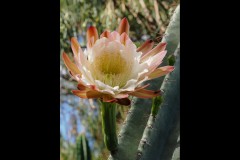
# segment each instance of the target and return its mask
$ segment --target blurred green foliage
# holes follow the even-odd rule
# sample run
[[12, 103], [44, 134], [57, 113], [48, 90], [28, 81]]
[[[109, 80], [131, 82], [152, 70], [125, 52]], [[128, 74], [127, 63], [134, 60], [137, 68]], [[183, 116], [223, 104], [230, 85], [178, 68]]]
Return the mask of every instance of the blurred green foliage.
[[[70, 43], [71, 37], [77, 37], [81, 46], [84, 48], [86, 45], [86, 33], [88, 26], [95, 25], [100, 35], [106, 29], [111, 31], [115, 30], [123, 17], [127, 18], [130, 24], [130, 37], [138, 47], [143, 41], [150, 38], [153, 39], [156, 43], [161, 41], [161, 38], [164, 33], [173, 12], [180, 0], [60, 0], [60, 55], [63, 51], [71, 56], [72, 54]], [[81, 117], [81, 123], [85, 128], [87, 133], [89, 133], [92, 139], [88, 141], [93, 141], [92, 152], [97, 153], [97, 155], [93, 154], [92, 160], [106, 160], [109, 154], [104, 145], [101, 127], [101, 118], [98, 104], [94, 101], [83, 100], [78, 98], [80, 103], [76, 104], [69, 104], [78, 112], [78, 116]], [[71, 90], [76, 86], [76, 82], [71, 80], [66, 68], [61, 60], [60, 64], [61, 96], [61, 103], [67, 99], [69, 100], [68, 95], [72, 95]], [[76, 160], [76, 144], [73, 144], [66, 140], [60, 137], [60, 160]], [[122, 123], [125, 118], [129, 108], [118, 106], [117, 121], [118, 131], [121, 127]], [[72, 114], [70, 135], [74, 137], [78, 137], [76, 118]]]
[[133, 41], [138, 41], [137, 46], [141, 42], [147, 38], [151, 38], [157, 42], [159, 42], [169, 22], [169, 20], [176, 6], [179, 2], [179, 0], [113, 0], [93, 0], [89, 1], [85, 0], [60, 0], [60, 35], [61, 51], [70, 52], [70, 38], [74, 36], [83, 38], [81, 42], [81, 46], [86, 46], [86, 41], [85, 37], [87, 28], [92, 25], [97, 27], [99, 34], [103, 32], [106, 29], [111, 31], [115, 30], [119, 23], [122, 18], [125, 17], [127, 18], [130, 24], [130, 36]]

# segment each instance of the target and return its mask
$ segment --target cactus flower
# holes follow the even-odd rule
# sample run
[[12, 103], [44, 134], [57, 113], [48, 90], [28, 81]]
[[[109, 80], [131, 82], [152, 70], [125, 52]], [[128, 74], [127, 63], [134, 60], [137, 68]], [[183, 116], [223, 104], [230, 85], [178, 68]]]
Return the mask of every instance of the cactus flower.
[[161, 90], [155, 91], [144, 89], [150, 84], [142, 85], [143, 82], [165, 75], [174, 70], [174, 66], [167, 66], [159, 67], [167, 52], [165, 49], [166, 47], [166, 43], [162, 42], [158, 44], [154, 49], [153, 47], [154, 43], [152, 40], [148, 40], [138, 48], [136, 46], [131, 40], [128, 35], [130, 26], [126, 18], [121, 20], [118, 30], [111, 32], [106, 30], [99, 36], [96, 28], [92, 26], [87, 29], [87, 48], [83, 51], [78, 43], [76, 38], [71, 38], [71, 47], [74, 54], [74, 59], [75, 63], [72, 62], [65, 52], [63, 55], [63, 60], [71, 75], [78, 83], [78, 90], [73, 90], [72, 93], [81, 98], [99, 98], [104, 102], [108, 102], [117, 103], [123, 105], [130, 105], [129, 95], [141, 98], [150, 98], [158, 96]]

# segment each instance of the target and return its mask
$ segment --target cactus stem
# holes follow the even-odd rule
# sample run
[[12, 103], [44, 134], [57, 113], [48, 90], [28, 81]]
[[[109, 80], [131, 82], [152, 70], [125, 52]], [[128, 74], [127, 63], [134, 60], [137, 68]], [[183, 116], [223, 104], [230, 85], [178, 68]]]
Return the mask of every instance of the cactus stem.
[[[142, 140], [147, 139], [148, 143], [150, 143], [152, 147], [147, 147], [143, 142], [139, 143], [138, 150], [142, 152], [141, 160], [158, 159], [166, 160], [170, 160], [174, 151], [176, 145], [177, 139], [179, 136], [179, 108], [180, 110], [179, 103], [179, 74], [180, 52], [180, 48], [175, 51], [176, 55], [177, 54], [175, 66], [175, 72], [167, 75], [160, 89], [165, 91], [164, 96], [161, 96], [153, 98], [152, 105], [151, 115], [147, 123], [148, 125], [152, 125], [156, 131], [154, 131], [147, 126], [144, 131], [142, 138]], [[166, 82], [166, 78], [168, 81], [173, 80], [177, 80], [170, 84]], [[158, 153], [156, 154], [153, 153]]]
[[116, 105], [115, 103], [111, 103], [99, 101], [101, 102], [101, 108], [102, 124], [102, 128], [104, 136], [104, 142], [107, 148], [111, 153], [111, 154], [115, 154], [116, 150], [117, 152], [118, 141], [116, 131]]

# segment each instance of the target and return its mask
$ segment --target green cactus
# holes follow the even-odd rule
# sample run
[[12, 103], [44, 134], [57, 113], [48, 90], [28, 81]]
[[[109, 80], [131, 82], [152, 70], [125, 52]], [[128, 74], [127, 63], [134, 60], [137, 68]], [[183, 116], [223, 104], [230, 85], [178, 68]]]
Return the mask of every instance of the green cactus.
[[77, 138], [77, 160], [91, 160], [91, 152], [89, 146], [88, 141], [84, 133], [80, 134]]
[[155, 118], [153, 114], [149, 117], [148, 124], [145, 129], [141, 140], [138, 148], [138, 152], [136, 156], [140, 160], [149, 160], [156, 159], [167, 160], [171, 160], [172, 156], [177, 144], [177, 140], [179, 135], [180, 117], [180, 93], [179, 95], [180, 87], [180, 48], [178, 48], [175, 53], [176, 58], [175, 69], [174, 71], [166, 76], [160, 90], [164, 91], [162, 97], [163, 95], [163, 102], [161, 103], [159, 111]]
[[[168, 58], [164, 58], [162, 63], [161, 66], [170, 65], [169, 63], [169, 59], [167, 59], [173, 54], [177, 47], [180, 42], [180, 5], [178, 5], [175, 10], [173, 15], [172, 16], [169, 24], [165, 33], [163, 37], [162, 42], [166, 42], [167, 44], [166, 48], [167, 52], [166, 56], [164, 57], [168, 57]], [[159, 88], [161, 85], [164, 79], [164, 75], [163, 77], [157, 78], [151, 81], [151, 84], [150, 89]]]
[[154, 122], [156, 118], [157, 114], [161, 104], [162, 104], [163, 100], [162, 96], [160, 96], [153, 98], [152, 102], [151, 113], [151, 114], [148, 120], [146, 127], [144, 131], [143, 136], [140, 142], [138, 147], [138, 151], [136, 157], [137, 157], [136, 159], [142, 158], [141, 157], [142, 153], [142, 149], [143, 150], [145, 145], [149, 145], [146, 139], [151, 135], [151, 130], [154, 124]]
[[[172, 16], [168, 27], [165, 33], [165, 35], [162, 40], [163, 42], [167, 42], [167, 46], [166, 49], [168, 53], [168, 55], [167, 56], [171, 54], [173, 54], [177, 47], [180, 42], [180, 5], [178, 5], [174, 12], [173, 16]], [[166, 64], [165, 62], [164, 66]]]
[[[136, 159], [136, 156], [138, 148], [139, 143], [141, 140], [146, 124], [147, 125], [149, 114], [150, 116], [151, 110], [151, 100], [147, 99], [135, 98], [132, 100], [136, 102], [134, 104], [130, 109], [123, 126], [122, 127], [118, 137], [118, 151], [114, 154], [109, 157], [110, 160], [132, 160]], [[180, 30], [179, 26], [180, 14], [180, 7], [179, 5], [176, 9], [174, 14], [166, 31], [165, 37], [162, 40], [168, 44], [166, 49], [168, 52], [166, 56], [173, 54], [179, 42]], [[151, 81], [151, 87], [148, 89], [158, 88], [162, 84], [164, 77], [160, 77]], [[166, 58], [165, 58], [162, 64], [165, 65], [168, 63]]]

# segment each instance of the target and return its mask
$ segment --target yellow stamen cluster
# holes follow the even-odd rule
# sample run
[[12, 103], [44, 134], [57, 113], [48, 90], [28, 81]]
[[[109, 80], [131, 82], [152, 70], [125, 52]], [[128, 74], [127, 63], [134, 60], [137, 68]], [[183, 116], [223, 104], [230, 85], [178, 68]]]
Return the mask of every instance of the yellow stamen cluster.
[[119, 50], [113, 53], [105, 51], [97, 57], [95, 57], [95, 58], [92, 65], [93, 67], [93, 71], [95, 79], [100, 81], [113, 87], [118, 86], [121, 88], [122, 87], [126, 84], [127, 81], [130, 74], [131, 69], [132, 65], [131, 63], [122, 57], [120, 52]]

